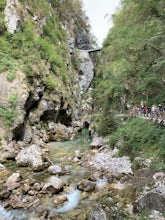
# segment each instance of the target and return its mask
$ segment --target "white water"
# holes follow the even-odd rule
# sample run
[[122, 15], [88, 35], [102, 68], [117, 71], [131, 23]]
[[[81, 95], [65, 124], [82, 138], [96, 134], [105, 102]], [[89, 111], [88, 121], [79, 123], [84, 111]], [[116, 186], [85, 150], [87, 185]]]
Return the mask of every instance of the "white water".
[[0, 207], [0, 219], [3, 220], [12, 220], [13, 216], [12, 214], [11, 216], [11, 213], [7, 211], [1, 206]]
[[107, 178], [105, 177], [102, 178], [104, 179], [98, 179], [96, 183], [96, 187], [100, 189], [104, 188], [107, 184], [108, 182]]
[[54, 210], [57, 211], [59, 213], [64, 213], [69, 211], [77, 207], [78, 204], [80, 199], [80, 190], [74, 190], [73, 192], [66, 194], [64, 195], [66, 195], [68, 199], [67, 203], [60, 207]]
[[0, 220], [26, 220], [28, 217], [30, 213], [31, 212], [29, 212], [26, 210], [21, 209], [19, 210], [15, 210], [9, 211], [5, 210], [0, 204]]

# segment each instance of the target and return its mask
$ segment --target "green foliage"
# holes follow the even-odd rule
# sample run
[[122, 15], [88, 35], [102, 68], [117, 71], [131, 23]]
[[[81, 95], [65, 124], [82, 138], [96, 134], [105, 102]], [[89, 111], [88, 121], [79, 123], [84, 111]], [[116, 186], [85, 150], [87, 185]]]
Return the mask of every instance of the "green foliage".
[[0, 45], [1, 45], [0, 49], [0, 53], [1, 59], [3, 57], [3, 53], [9, 54], [11, 52], [10, 45], [10, 44], [5, 37], [0, 37]]
[[0, 73], [4, 71], [11, 71], [15, 72], [17, 68], [16, 61], [9, 55], [4, 53], [0, 53], [0, 57], [1, 61], [0, 66]]
[[43, 80], [46, 87], [46, 89], [50, 90], [51, 91], [55, 90], [56, 88], [57, 90], [58, 84], [56, 80], [55, 82], [55, 78], [51, 75], [49, 75], [49, 76], [44, 78]]
[[28, 42], [33, 42], [35, 39], [35, 34], [33, 25], [31, 21], [29, 20], [27, 20], [24, 25], [23, 31], [24, 33], [24, 40]]
[[153, 104], [161, 101], [165, 95], [164, 86], [165, 86], [164, 73], [165, 64], [164, 60], [165, 50], [165, 43], [164, 39], [165, 31], [164, 25], [165, 19], [163, 12], [164, 3], [160, 0], [156, 2], [152, 0], [144, 1], [135, 1], [131, 0], [129, 1], [122, 1], [121, 9], [113, 16], [113, 20], [114, 24], [104, 42], [103, 51], [100, 60], [99, 69], [96, 76], [95, 86], [96, 88], [94, 94], [96, 105], [100, 106], [110, 97], [112, 100], [110, 108], [124, 110], [127, 103], [140, 103], [140, 100], [150, 101]]
[[5, 20], [4, 22], [4, 17], [0, 12], [0, 34], [2, 34], [6, 31]]
[[53, 42], [51, 43], [57, 44], [61, 41], [66, 41], [66, 33], [62, 27], [57, 21], [55, 18], [56, 17], [49, 17], [46, 22], [46, 23], [43, 27], [43, 35], [49, 37], [49, 39]]
[[27, 56], [24, 56], [22, 59], [23, 63], [24, 63], [23, 67], [23, 71], [25, 74], [29, 82], [31, 83], [37, 78], [42, 80], [42, 78], [43, 74], [48, 72], [47, 67], [45, 64], [44, 60], [42, 59], [40, 54], [38, 50], [34, 47], [33, 48], [29, 48], [27, 51]]
[[63, 23], [65, 23], [65, 21], [70, 21], [75, 20], [76, 24], [75, 25], [75, 34], [79, 26], [86, 30], [87, 33], [89, 33], [90, 26], [88, 21], [88, 17], [85, 14], [82, 7], [83, 7], [83, 4], [81, 0], [64, 0], [61, 2], [58, 0], [50, 0], [52, 7], [55, 8], [58, 15]]
[[[128, 108], [128, 104], [139, 105], [142, 100], [148, 105], [151, 105], [155, 103], [160, 103], [164, 100], [165, 94], [165, 80], [164, 76], [165, 60], [165, 36], [165, 18], [163, 10], [165, 6], [164, 2], [160, 0], [156, 1], [152, 0], [145, 1], [123, 0], [120, 9], [112, 17], [114, 25], [110, 30], [103, 44], [102, 53], [99, 58], [99, 62], [95, 79], [94, 84], [93, 96], [97, 116], [97, 127], [101, 133], [108, 133], [108, 129], [111, 123], [108, 123], [113, 114], [119, 114], [125, 112]], [[123, 132], [125, 143], [127, 143], [121, 150], [122, 153], [131, 152], [132, 156], [138, 153], [136, 149], [142, 150], [142, 145], [149, 145], [149, 139], [151, 145], [156, 147], [156, 141], [158, 141], [162, 157], [164, 156], [162, 145], [156, 138], [154, 140], [154, 130], [147, 129], [145, 134], [139, 129], [133, 130], [134, 124], [129, 123], [131, 136], [124, 135], [128, 128]], [[111, 137], [111, 143], [116, 138], [115, 136], [120, 133], [114, 133], [114, 137]], [[155, 135], [158, 135], [160, 131], [156, 130]], [[105, 112], [105, 105], [107, 106], [106, 108], [110, 110]], [[149, 138], [150, 134], [153, 139]], [[101, 114], [97, 114], [101, 110]], [[103, 121], [106, 123], [104, 127]], [[109, 130], [109, 134], [113, 131]]]
[[8, 102], [9, 102], [11, 108], [14, 109], [15, 109], [17, 105], [19, 100], [17, 92], [13, 92], [9, 98]]
[[56, 34], [55, 33], [55, 22], [54, 24], [53, 19], [47, 19], [47, 22], [45, 26], [44, 24], [43, 31], [43, 35], [49, 37], [55, 45], [56, 44], [58, 43], [58, 38]]
[[9, 98], [8, 102], [10, 106], [9, 108], [4, 108], [0, 107], [0, 118], [3, 122], [3, 124], [7, 127], [11, 127], [13, 124], [15, 119], [18, 114], [19, 113], [15, 110], [18, 103], [18, 96], [17, 92], [13, 92]]
[[63, 83], [65, 84], [67, 80], [68, 76], [68, 73], [65, 62], [66, 62], [65, 59], [66, 53], [64, 57], [63, 57], [59, 54], [56, 53], [56, 48], [54, 48], [50, 42], [45, 39], [38, 39], [37, 42], [37, 48], [39, 49], [42, 58], [47, 59], [50, 65], [50, 69], [54, 74], [55, 75], [62, 79]]
[[51, 66], [51, 69], [55, 74], [58, 66], [59, 68], [63, 66], [62, 60], [60, 58], [56, 53], [53, 53], [49, 58], [49, 62]]
[[[0, 61], [1, 59], [0, 68], [0, 72], [7, 72], [7, 81], [12, 82], [17, 76], [16, 74], [18, 69], [24, 73], [29, 84], [32, 86], [36, 81], [40, 83], [44, 86], [48, 93], [59, 91], [62, 92], [65, 98], [69, 99], [71, 95], [71, 85], [73, 76], [72, 72], [69, 72], [67, 65], [70, 61], [66, 33], [65, 29], [62, 27], [61, 23], [62, 17], [59, 19], [56, 14], [60, 8], [65, 8], [61, 16], [66, 15], [67, 21], [71, 11], [71, 18], [77, 22], [82, 24], [84, 28], [88, 29], [88, 24], [85, 25], [86, 19], [82, 9], [82, 1], [55, 1], [52, 5], [54, 6], [53, 10], [48, 1], [42, 0], [30, 0], [26, 1], [20, 0], [19, 5], [17, 9], [19, 14], [23, 19], [20, 20], [19, 27], [13, 34], [7, 32], [4, 21], [4, 15], [3, 13], [6, 2], [5, 0], [1, 0], [0, 5]], [[12, 109], [13, 109], [17, 102], [16, 95], [9, 98], [9, 102]], [[4, 109], [3, 109], [2, 116], [11, 113]], [[37, 17], [36, 21], [34, 18], [35, 14]], [[42, 24], [38, 21], [43, 21]], [[7, 115], [2, 118], [7, 118]]]
[[0, 106], [0, 117], [2, 120], [4, 125], [8, 127], [12, 126], [13, 123], [17, 115], [17, 112], [12, 109], [8, 109], [2, 108]]
[[0, 12], [2, 9], [3, 11], [6, 5], [6, 0], [1, 0], [0, 3]]
[[16, 72], [12, 71], [10, 71], [9, 73], [8, 71], [7, 77], [6, 77], [9, 82], [12, 82], [14, 80], [16, 76]]
[[61, 68], [64, 64], [61, 57], [55, 52], [55, 47], [54, 49], [51, 43], [50, 43], [45, 39], [38, 39], [37, 44], [37, 46], [41, 53], [42, 58], [44, 58], [48, 60], [51, 66], [51, 69], [55, 74], [56, 72], [57, 67]]
[[105, 112], [103, 112], [99, 114], [94, 117], [94, 127], [98, 134], [102, 136], [107, 136], [107, 135], [112, 133], [116, 128], [117, 127], [117, 123], [114, 118], [112, 114], [108, 114]]
[[[109, 142], [111, 147], [115, 147], [119, 140], [123, 140], [122, 144], [119, 148], [119, 154], [122, 155], [126, 155], [130, 156], [132, 160], [136, 157], [138, 156], [142, 156], [148, 158], [148, 157], [152, 157], [154, 155], [158, 157], [159, 157], [159, 162], [160, 164], [165, 162], [164, 140], [165, 134], [165, 130], [152, 122], [143, 119], [137, 118], [129, 120], [125, 125], [118, 127], [118, 129], [113, 133], [109, 136]], [[138, 163], [133, 165], [138, 166]]]
[[[50, 11], [49, 3], [48, 5], [47, 1], [43, 0], [28, 0], [28, 5], [30, 8], [29, 12], [33, 14], [37, 14], [40, 18], [45, 18], [43, 17], [47, 16], [49, 9]], [[22, 2], [23, 3], [27, 3], [23, 0], [21, 0]]]
[[0, 34], [2, 35], [6, 30], [5, 22], [4, 17], [4, 10], [6, 5], [6, 1], [5, 0], [1, 0], [0, 3]]
[[75, 70], [79, 71], [80, 69], [80, 60], [78, 54], [76, 50], [74, 50], [73, 54], [71, 56], [71, 62]]
[[152, 219], [148, 216], [151, 216], [151, 212], [149, 211], [142, 211], [138, 217], [139, 220], [146, 220], [146, 219], [150, 220]]

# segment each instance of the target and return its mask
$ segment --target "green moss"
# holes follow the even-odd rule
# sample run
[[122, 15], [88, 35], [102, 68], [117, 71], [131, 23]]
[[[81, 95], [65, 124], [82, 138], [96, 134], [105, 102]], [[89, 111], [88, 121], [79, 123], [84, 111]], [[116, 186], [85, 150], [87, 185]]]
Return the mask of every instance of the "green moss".
[[9, 98], [8, 102], [9, 102], [11, 108], [14, 109], [15, 109], [17, 105], [19, 100], [18, 93], [17, 92], [13, 92]]
[[4, 19], [4, 10], [6, 6], [6, 1], [5, 0], [1, 0], [0, 3], [0, 34], [3, 35], [6, 30], [5, 20]]
[[9, 108], [4, 108], [0, 107], [0, 118], [3, 122], [3, 124], [7, 127], [11, 127], [13, 124], [15, 119], [18, 114], [17, 110], [16, 112], [16, 107], [18, 103], [18, 99], [19, 100], [17, 92], [13, 92], [9, 98], [8, 102], [10, 106]]
[[0, 11], [4, 10], [6, 6], [6, 0], [1, 0], [0, 3]]
[[32, 20], [27, 20], [24, 25], [24, 28], [23, 29], [25, 41], [29, 42], [33, 42], [35, 40], [35, 36], [34, 27], [31, 21]]
[[11, 82], [15, 79], [16, 75], [16, 72], [12, 71], [9, 71], [6, 78], [7, 78], [8, 81]]
[[0, 118], [2, 119], [3, 123], [6, 127], [11, 127], [17, 115], [17, 112], [15, 110], [2, 108], [0, 106]]
[[[48, 1], [42, 0], [37, 1], [39, 0], [28, 0], [28, 4], [30, 9], [29, 10], [30, 13], [40, 15], [38, 16], [43, 17], [47, 16], [48, 12], [50, 9], [49, 4], [46, 2]], [[22, 0], [21, 1], [23, 5], [24, 3], [26, 2]]]
[[53, 19], [52, 18], [48, 18], [50, 19], [47, 19], [46, 25], [43, 26], [43, 35], [49, 37], [49, 39], [53, 42], [51, 43], [58, 44], [58, 40], [59, 41], [57, 34], [56, 36], [56, 30], [55, 32], [56, 26], [56, 25]]
[[0, 38], [0, 47], [1, 45], [0, 50], [0, 55], [2, 58], [3, 54], [3, 53], [8, 54], [12, 53], [11, 52], [11, 47], [9, 46], [11, 46], [7, 38], [8, 34], [7, 36], [1, 37]]
[[61, 68], [62, 67], [63, 67], [64, 64], [59, 56], [54, 52], [53, 55], [52, 53], [49, 59], [49, 62], [51, 66], [51, 69], [55, 74], [56, 72], [57, 67]]
[[43, 81], [45, 85], [47, 90], [53, 91], [53, 90], [57, 89], [58, 85], [57, 81], [54, 80], [56, 79], [52, 78], [54, 77], [50, 75], [46, 77], [43, 79]]
[[0, 66], [0, 73], [4, 71], [14, 71], [12, 72], [16, 71], [17, 67], [16, 61], [8, 54], [2, 53], [0, 53], [0, 57], [1, 61]]
[[[12, 82], [16, 77], [17, 68], [24, 73], [28, 81], [31, 86], [36, 80], [45, 86], [48, 93], [55, 91], [60, 87], [64, 96], [69, 99], [70, 93], [70, 88], [69, 84], [72, 73], [67, 71], [66, 62], [68, 63], [69, 57], [68, 49], [67, 44], [66, 31], [63, 29], [61, 24], [54, 11], [50, 6], [47, 1], [43, 0], [40, 1], [36, 0], [28, 0], [28, 10], [25, 10], [25, 5], [27, 2], [20, 0], [18, 10], [19, 15], [25, 15], [25, 19], [21, 21], [20, 28], [19, 30], [16, 30], [14, 34], [8, 33], [2, 27], [2, 34], [0, 37], [0, 61], [1, 59], [0, 68], [0, 72], [7, 72], [7, 81]], [[45, 24], [41, 27], [38, 21], [34, 21], [32, 18], [33, 15], [37, 15], [39, 20], [46, 19]], [[0, 3], [0, 8], [4, 8], [6, 1], [2, 0]], [[2, 17], [1, 21], [4, 21], [4, 14], [0, 12], [0, 16]], [[0, 25], [0, 32], [1, 30], [1, 23]]]

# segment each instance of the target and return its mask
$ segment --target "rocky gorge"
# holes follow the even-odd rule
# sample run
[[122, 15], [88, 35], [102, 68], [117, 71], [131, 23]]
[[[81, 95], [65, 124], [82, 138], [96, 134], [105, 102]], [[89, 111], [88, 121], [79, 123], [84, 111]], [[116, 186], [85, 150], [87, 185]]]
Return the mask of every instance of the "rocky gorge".
[[[113, 149], [109, 145], [108, 139], [98, 135], [94, 128], [92, 117], [94, 105], [92, 96], [93, 80], [95, 76], [96, 60], [97, 54], [91, 55], [89, 52], [93, 47], [88, 28], [84, 24], [84, 20], [79, 18], [76, 13], [83, 12], [74, 4], [75, 13], [71, 16], [71, 12], [63, 9], [63, 1], [48, 1], [32, 1], [6, 0], [0, 6], [0, 10], [4, 17], [5, 23], [2, 29], [6, 33], [0, 40], [1, 45], [0, 56], [5, 67], [1, 68], [0, 79], [0, 215], [1, 219], [17, 220], [76, 219], [82, 220], [87, 219], [140, 219], [139, 214], [150, 211], [148, 219], [163, 220], [163, 215], [165, 208], [165, 174], [161, 172], [153, 172], [150, 168], [150, 159], [146, 160], [141, 157], [134, 158], [141, 166], [139, 170], [135, 170], [129, 157], [119, 155], [120, 143]], [[56, 31], [53, 36], [52, 26]], [[70, 16], [70, 21], [65, 17]]]

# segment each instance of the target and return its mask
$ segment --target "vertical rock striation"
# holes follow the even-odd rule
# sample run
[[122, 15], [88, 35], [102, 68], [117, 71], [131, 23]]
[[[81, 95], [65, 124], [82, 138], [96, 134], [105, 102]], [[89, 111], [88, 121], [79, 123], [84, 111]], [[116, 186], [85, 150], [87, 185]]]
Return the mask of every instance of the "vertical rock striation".
[[16, 0], [6, 0], [6, 7], [4, 12], [5, 16], [5, 19], [7, 27], [8, 32], [13, 33], [14, 33], [17, 28], [18, 24], [19, 18], [17, 11], [18, 1]]

